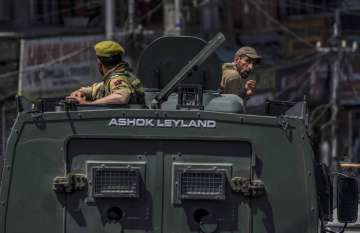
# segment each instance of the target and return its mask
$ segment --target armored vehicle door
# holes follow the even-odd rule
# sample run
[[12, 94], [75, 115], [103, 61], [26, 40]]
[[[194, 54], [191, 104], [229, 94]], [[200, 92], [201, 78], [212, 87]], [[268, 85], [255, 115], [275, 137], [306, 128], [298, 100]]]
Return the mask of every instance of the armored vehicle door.
[[54, 189], [57, 190], [59, 199], [65, 205], [65, 233], [78, 233], [145, 232], [216, 232], [249, 232], [250, 213], [249, 198], [245, 197], [241, 192], [237, 192], [232, 182], [239, 178], [249, 179], [251, 175], [252, 154], [250, 144], [246, 142], [232, 141], [165, 140], [121, 139], [73, 138], [68, 141], [65, 154], [66, 166], [66, 176], [54, 178]]
[[[141, 232], [161, 232], [161, 197], [162, 183], [158, 181], [162, 176], [162, 159], [158, 155], [155, 142], [142, 140], [74, 138], [67, 143], [66, 160], [66, 177], [58, 177], [58, 182], [54, 181], [54, 186], [59, 186], [58, 191], [67, 187], [71, 186], [72, 192], [66, 195], [65, 206], [65, 233], [90, 233]], [[63, 182], [62, 178], [67, 178], [67, 182]]]
[[250, 226], [250, 215], [249, 198], [243, 195], [236, 185], [241, 184], [235, 182], [249, 180], [251, 176], [252, 156], [251, 144], [247, 142], [237, 141], [224, 141], [202, 140], [192, 141], [188, 140], [186, 141], [167, 141], [163, 148], [164, 158], [164, 173], [163, 232], [181, 233], [186, 232], [249, 232]]

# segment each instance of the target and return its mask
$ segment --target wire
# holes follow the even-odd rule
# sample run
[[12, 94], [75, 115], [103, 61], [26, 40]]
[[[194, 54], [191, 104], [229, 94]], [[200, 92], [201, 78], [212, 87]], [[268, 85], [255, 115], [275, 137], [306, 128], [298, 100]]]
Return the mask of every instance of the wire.
[[90, 46], [83, 48], [68, 54], [58, 58], [45, 63], [40, 64], [32, 66], [29, 67], [24, 70], [20, 71], [14, 71], [10, 72], [0, 75], [0, 79], [9, 77], [14, 76], [20, 73], [25, 73], [40, 69], [53, 65], [57, 63], [65, 61], [71, 58], [76, 56], [92, 47], [93, 46]]
[[[313, 64], [303, 73], [296, 79], [300, 81], [297, 82], [293, 85], [286, 88], [280, 92], [275, 95], [274, 98], [277, 99], [282, 95], [287, 92], [295, 88], [303, 92], [302, 90], [306, 87], [309, 82], [309, 80], [302, 81], [310, 71], [311, 72], [315, 71], [315, 69], [317, 69], [319, 64], [321, 60], [319, 59]], [[297, 96], [298, 95], [294, 95], [290, 100], [294, 100]], [[299, 82], [302, 82], [299, 88], [298, 85], [299, 87]], [[298, 93], [300, 91], [296, 92]], [[318, 57], [317, 55], [316, 57]]]
[[13, 71], [5, 73], [1, 75], [0, 76], [0, 80], [3, 78], [5, 78], [17, 75], [19, 73], [18, 69], [17, 71]]
[[[310, 128], [314, 127], [322, 117], [328, 110], [330, 106], [330, 104], [322, 104], [324, 105], [320, 105], [315, 108], [312, 112], [310, 116], [309, 123], [310, 121]], [[315, 118], [316, 115], [314, 114], [316, 113], [321, 110], [322, 110], [319, 115]], [[314, 118], [316, 119], [313, 119]]]
[[[294, 32], [292, 31], [269, 14], [269, 13], [262, 9], [258, 1], [256, 0], [248, 0], [247, 2], [253, 6], [260, 12], [270, 21], [278, 25], [280, 29], [287, 33], [296, 39], [309, 47], [313, 48], [314, 50], [316, 47], [316, 46], [310, 43], [303, 38], [298, 35]], [[262, 0], [261, 2], [263, 2]]]
[[[331, 104], [324, 104], [326, 105], [321, 105], [314, 109], [314, 110], [310, 117], [310, 126], [311, 128], [315, 126], [316, 124], [327, 111], [331, 108]], [[323, 130], [327, 127], [336, 122], [334, 119], [331, 119], [319, 127], [321, 131]], [[356, 97], [358, 97], [358, 93], [353, 85], [350, 85], [352, 89], [353, 93]], [[315, 113], [317, 113], [317, 111], [321, 110], [322, 108], [322, 112], [316, 117], [318, 118], [312, 119], [315, 117]], [[349, 63], [348, 59], [349, 58], [345, 57], [343, 62], [345, 63]], [[340, 74], [341, 76], [344, 75], [343, 70], [344, 69], [340, 69], [343, 71]]]
[[[291, 8], [300, 7], [304, 7], [316, 9], [324, 10], [324, 7], [314, 4], [302, 2], [297, 1], [293, 0], [290, 1], [292, 2], [288, 3], [280, 2], [276, 3], [272, 2], [264, 2], [261, 4], [267, 5], [276, 6], [293, 7]], [[328, 10], [334, 10], [337, 8], [328, 8]]]
[[331, 119], [332, 120], [330, 120], [322, 125], [321, 125], [320, 129], [321, 131], [325, 130], [328, 126], [332, 126], [331, 125], [336, 123], [336, 121], [335, 121]]
[[162, 2], [158, 2], [160, 3], [151, 9], [145, 14], [134, 20], [135, 21], [140, 21], [150, 15], [154, 13], [160, 9], [161, 9], [162, 5]]
[[[355, 89], [354, 85], [351, 85], [350, 81], [351, 83], [351, 81], [349, 78], [348, 81], [350, 84], [350, 88], [351, 86], [352, 91], [356, 98], [360, 97], [359, 96], [359, 92]], [[350, 61], [349, 63], [349, 57], [347, 56], [345, 56], [344, 61], [345, 64], [346, 62], [346, 65], [349, 65]], [[343, 71], [342, 73], [341, 71], [341, 76], [344, 75]], [[350, 65], [351, 67], [351, 64]]]
[[[297, 4], [301, 6], [305, 6], [311, 8], [324, 9], [324, 7], [320, 6], [319, 5], [305, 2], [303, 2], [295, 0], [290, 0], [290, 4], [292, 5], [293, 4]], [[329, 9], [335, 10], [337, 8], [335, 7], [330, 7], [330, 3], [328, 6]], [[331, 5], [333, 5], [332, 3]]]
[[316, 71], [319, 67], [320, 60], [318, 60], [305, 72], [297, 79], [302, 80], [305, 78], [305, 81], [301, 82], [300, 88], [299, 86], [295, 92], [295, 95], [292, 96], [290, 100], [290, 101], [294, 101], [294, 100], [298, 95], [296, 94], [301, 93], [305, 93], [305, 90], [304, 90], [308, 85], [310, 81], [310, 79], [308, 78], [306, 78], [308, 73], [311, 73]]
[[[308, 63], [314, 60], [320, 59], [321, 58], [325, 56], [327, 56], [327, 54], [321, 53], [316, 53], [318, 52], [310, 54], [309, 54], [305, 56], [300, 56], [287, 61], [281, 64], [275, 65], [273, 65], [270, 67], [269, 68], [261, 67], [262, 69], [266, 69], [265, 73], [266, 72], [271, 72], [279, 69], [292, 68], [292, 67]], [[256, 73], [261, 71], [256, 71], [254, 72]], [[263, 70], [261, 72], [264, 72]]]
[[[162, 2], [159, 2], [156, 6], [151, 9], [143, 15], [134, 19], [134, 23], [137, 22], [141, 21], [143, 19], [159, 10], [162, 6]], [[134, 37], [132, 37], [126, 41], [127, 46], [131, 45], [137, 38], [133, 36]], [[125, 21], [124, 27], [126, 27], [128, 22], [128, 17]], [[127, 32], [129, 33], [125, 33], [125, 35], [130, 35], [134, 33], [132, 32]]]
[[344, 177], [350, 178], [352, 177], [348, 175], [340, 172], [333, 172], [329, 175], [333, 176], [337, 176], [336, 175]]
[[[159, 2], [157, 5], [141, 16], [134, 19], [134, 23], [137, 22], [141, 21], [142, 20], [150, 15], [154, 13], [160, 9], [161, 9], [162, 6], [162, 2]], [[125, 21], [123, 27], [127, 27], [127, 25], [129, 22], [129, 16], [128, 16]]]
[[[0, 80], [4, 78], [6, 78], [17, 75], [20, 73], [25, 73], [44, 68], [69, 59], [85, 51], [90, 48], [92, 47], [90, 46], [85, 48], [84, 48], [56, 59], [45, 63], [30, 67], [20, 72], [21, 71], [14, 71], [10, 72], [0, 75]], [[152, 14], [161, 8], [162, 4], [161, 2], [145, 14], [134, 20], [139, 21], [151, 14]], [[135, 39], [136, 38], [132, 38], [131, 40], [127, 42], [128, 44], [133, 42]]]
[[50, 12], [44, 14], [40, 14], [39, 16], [32, 17], [24, 19], [22, 18], [12, 21], [17, 23], [22, 22], [29, 21], [29, 19], [31, 20], [35, 20], [38, 18], [44, 17], [55, 16], [60, 14], [69, 12], [75, 10], [80, 9], [86, 6], [96, 5], [99, 1], [95, 0], [94, 1], [86, 2], [81, 2], [83, 3], [76, 5], [78, 6], [68, 8], [61, 10], [50, 11]]

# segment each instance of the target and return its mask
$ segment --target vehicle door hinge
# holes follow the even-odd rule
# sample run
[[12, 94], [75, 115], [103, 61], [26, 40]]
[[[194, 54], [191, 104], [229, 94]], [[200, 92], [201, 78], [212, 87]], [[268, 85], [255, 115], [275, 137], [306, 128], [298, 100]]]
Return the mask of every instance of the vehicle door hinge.
[[231, 180], [231, 187], [235, 192], [239, 192], [246, 197], [259, 197], [265, 194], [265, 187], [263, 181], [259, 180], [251, 180], [250, 178], [240, 177], [233, 177]]
[[74, 174], [70, 173], [63, 177], [55, 177], [53, 181], [53, 190], [58, 193], [71, 193], [71, 192], [84, 190], [87, 186], [87, 180], [84, 174]]

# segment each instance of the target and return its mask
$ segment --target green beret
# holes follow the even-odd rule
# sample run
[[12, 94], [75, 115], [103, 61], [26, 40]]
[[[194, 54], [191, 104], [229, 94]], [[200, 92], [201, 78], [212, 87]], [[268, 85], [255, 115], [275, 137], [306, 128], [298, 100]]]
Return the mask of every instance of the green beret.
[[95, 51], [97, 56], [104, 57], [110, 57], [116, 55], [123, 55], [125, 51], [123, 47], [118, 43], [113, 41], [100, 41], [102, 42], [98, 42], [94, 47]]

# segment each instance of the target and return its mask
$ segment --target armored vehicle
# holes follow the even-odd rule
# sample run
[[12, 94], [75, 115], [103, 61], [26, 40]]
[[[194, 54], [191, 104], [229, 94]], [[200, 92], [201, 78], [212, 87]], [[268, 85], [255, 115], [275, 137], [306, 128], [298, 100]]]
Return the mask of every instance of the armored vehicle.
[[[109, 106], [99, 105], [81, 105], [45, 99], [35, 103], [30, 103], [22, 97], [18, 98], [18, 115], [7, 144], [6, 158], [2, 177], [0, 203], [0, 233], [109, 233], [122, 232], [133, 233], [150, 232], [159, 233], [222, 232], [255, 233], [272, 232], [313, 233], [322, 231], [322, 223], [332, 218], [332, 192], [330, 176], [325, 167], [317, 162], [307, 132], [307, 115], [306, 102], [298, 103], [278, 114], [272, 114], [278, 103], [273, 102], [268, 105], [268, 115], [247, 115], [243, 100], [238, 96], [218, 93], [218, 86], [221, 75], [221, 63], [214, 52], [224, 39], [223, 34], [218, 34], [208, 43], [193, 37], [163, 37], [153, 42], [144, 52], [139, 62], [138, 73], [146, 88], [146, 105]], [[357, 219], [357, 187], [351, 178], [340, 176], [337, 180], [338, 217], [340, 222], [351, 222]]]

